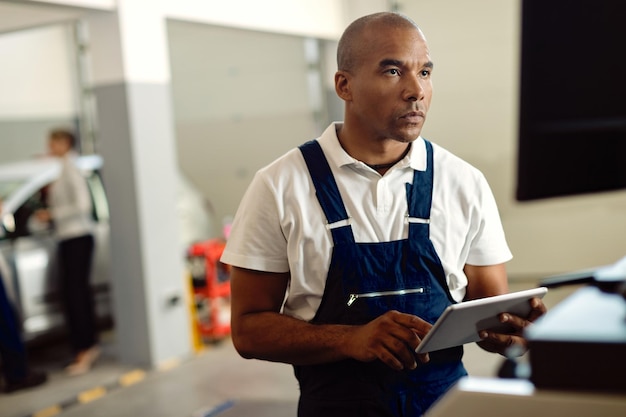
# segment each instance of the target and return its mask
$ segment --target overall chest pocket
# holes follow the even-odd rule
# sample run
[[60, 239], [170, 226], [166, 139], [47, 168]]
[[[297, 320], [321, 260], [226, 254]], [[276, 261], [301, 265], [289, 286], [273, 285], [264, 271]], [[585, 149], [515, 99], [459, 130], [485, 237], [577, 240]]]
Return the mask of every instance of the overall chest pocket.
[[430, 287], [426, 286], [416, 286], [418, 287], [390, 290], [355, 292], [351, 292], [345, 301], [347, 314], [354, 319], [361, 323], [366, 323], [383, 314], [391, 310], [396, 310], [405, 313], [421, 316], [428, 313], [430, 298]]

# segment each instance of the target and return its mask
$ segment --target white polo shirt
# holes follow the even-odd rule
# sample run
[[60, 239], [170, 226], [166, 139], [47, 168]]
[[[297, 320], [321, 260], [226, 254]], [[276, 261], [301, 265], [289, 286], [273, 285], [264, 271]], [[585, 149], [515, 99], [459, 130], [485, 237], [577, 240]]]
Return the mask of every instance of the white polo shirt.
[[[248, 269], [270, 272], [290, 272], [291, 279], [283, 310], [285, 314], [309, 321], [314, 317], [322, 297], [333, 248], [332, 236], [317, 197], [305, 162], [299, 149], [293, 149], [269, 165], [258, 171], [240, 203], [225, 250], [221, 259], [224, 263]], [[495, 200], [486, 180], [480, 171], [434, 143], [434, 178], [430, 230], [430, 237], [434, 247], [441, 260], [452, 296], [458, 301], [463, 299], [467, 282], [463, 269], [464, 265], [495, 265], [513, 258], [506, 242]], [[406, 183], [412, 183], [414, 170], [426, 170], [426, 149], [422, 137], [415, 140], [407, 156], [383, 175], [347, 154], [340, 145], [336, 132], [338, 123], [333, 123], [318, 139], [333, 173], [350, 219], [356, 242], [370, 243], [406, 239], [408, 235]]]

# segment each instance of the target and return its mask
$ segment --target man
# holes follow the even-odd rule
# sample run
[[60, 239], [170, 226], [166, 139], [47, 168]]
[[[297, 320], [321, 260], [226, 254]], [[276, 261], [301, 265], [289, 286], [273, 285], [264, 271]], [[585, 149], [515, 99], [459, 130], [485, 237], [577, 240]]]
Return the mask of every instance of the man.
[[[379, 13], [356, 20], [345, 31], [338, 45], [338, 70], [335, 76], [336, 93], [345, 101], [345, 122], [331, 125], [320, 138], [290, 152], [257, 173], [238, 210], [222, 261], [232, 265], [232, 337], [241, 356], [293, 364], [301, 389], [299, 416], [419, 416], [466, 372], [461, 362], [462, 346], [418, 356], [413, 351], [448, 304], [508, 292], [505, 264], [510, 258], [493, 195], [481, 173], [451, 153], [419, 137], [431, 101], [433, 65], [424, 36], [412, 20], [396, 13]], [[546, 310], [540, 300], [532, 299], [533, 311], [529, 317], [500, 316], [517, 330], [508, 335], [481, 331], [481, 347], [502, 354], [510, 344], [525, 344], [521, 331]]]

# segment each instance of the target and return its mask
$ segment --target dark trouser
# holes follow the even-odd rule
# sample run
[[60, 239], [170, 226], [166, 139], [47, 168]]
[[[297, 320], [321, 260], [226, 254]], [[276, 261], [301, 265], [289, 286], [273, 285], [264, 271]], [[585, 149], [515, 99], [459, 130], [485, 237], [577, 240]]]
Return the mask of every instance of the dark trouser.
[[25, 348], [21, 338], [20, 326], [17, 320], [13, 307], [8, 299], [4, 285], [2, 276], [0, 274], [0, 362], [2, 362], [2, 373], [6, 381], [11, 382], [24, 378], [27, 374], [27, 364]]
[[61, 241], [59, 245], [60, 273], [60, 287], [66, 315], [66, 320], [70, 335], [70, 342], [76, 353], [89, 348], [97, 343], [97, 335], [94, 299], [90, 284], [90, 277], [94, 246], [94, 239], [92, 235], [86, 235]]

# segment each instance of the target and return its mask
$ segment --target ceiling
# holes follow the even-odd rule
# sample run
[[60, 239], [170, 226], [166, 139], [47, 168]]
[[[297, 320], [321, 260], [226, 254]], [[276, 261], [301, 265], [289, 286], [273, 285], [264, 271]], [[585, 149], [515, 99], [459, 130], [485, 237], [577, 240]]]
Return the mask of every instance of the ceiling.
[[53, 6], [19, 4], [15, 2], [10, 2], [0, 1], [0, 33], [13, 31], [71, 20], [77, 19], [84, 11], [76, 9]]

